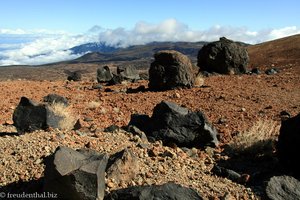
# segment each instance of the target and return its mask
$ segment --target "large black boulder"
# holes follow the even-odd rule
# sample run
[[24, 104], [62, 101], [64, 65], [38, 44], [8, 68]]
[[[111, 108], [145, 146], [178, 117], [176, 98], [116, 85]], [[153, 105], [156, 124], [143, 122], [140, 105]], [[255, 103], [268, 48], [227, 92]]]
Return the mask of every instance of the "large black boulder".
[[72, 149], [68, 147], [59, 146], [56, 150], [54, 154], [46, 158], [45, 163], [46, 166], [45, 171], [45, 178], [43, 191], [48, 192], [56, 193], [59, 199], [86, 200], [93, 200], [97, 199], [101, 200], [104, 198], [105, 182], [105, 171], [108, 160], [108, 156], [105, 154], [100, 154], [94, 151], [82, 149], [77, 151]]
[[144, 115], [133, 115], [129, 125], [133, 125], [137, 127], [146, 133], [148, 137], [154, 138], [156, 140], [162, 140], [164, 144], [175, 144], [179, 146], [190, 147], [197, 147], [210, 146], [214, 147], [218, 145], [218, 133], [214, 128], [208, 121], [205, 116], [202, 112], [193, 112], [172, 102], [163, 101], [156, 105], [153, 111], [153, 114], [151, 118]]
[[47, 122], [47, 112], [46, 107], [45, 105], [41, 105], [25, 97], [21, 97], [21, 99], [13, 114], [13, 119], [14, 125], [19, 133], [28, 132], [30, 132], [41, 129], [46, 129], [48, 126], [46, 120]]
[[300, 182], [296, 179], [290, 176], [275, 176], [271, 178], [267, 184], [266, 191], [266, 193], [269, 199], [274, 200], [299, 200], [300, 198]]
[[279, 160], [281, 164], [286, 170], [290, 171], [296, 175], [300, 177], [300, 164], [298, 158], [299, 158], [300, 136], [300, 113], [296, 116], [282, 121], [280, 129], [280, 133], [278, 138], [277, 149]]
[[179, 52], [172, 50], [163, 50], [165, 51], [160, 51], [154, 54], [155, 61], [151, 63], [149, 71], [149, 90], [168, 90], [178, 88], [189, 88], [193, 86], [195, 77], [193, 71], [193, 66], [190, 60], [187, 56], [182, 54]]
[[203, 198], [193, 189], [185, 187], [182, 186], [174, 183], [166, 183], [162, 185], [140, 186], [136, 186], [123, 189], [115, 190], [105, 197], [105, 200], [202, 200]]
[[98, 68], [97, 71], [97, 79], [98, 83], [107, 82], [111, 80], [112, 78], [113, 77], [111, 72], [108, 66], [102, 66]]
[[248, 53], [245, 47], [240, 45], [240, 44], [231, 40], [222, 37], [219, 41], [212, 42], [205, 45], [199, 50], [198, 55], [198, 65], [201, 71], [214, 72], [222, 74], [239, 74], [247, 72], [247, 66], [249, 62], [249, 58]]
[[[72, 116], [67, 114], [65, 110], [67, 101], [64, 97], [53, 95], [49, 95], [44, 98], [44, 101], [47, 101], [46, 104], [39, 104], [31, 100], [26, 97], [21, 97], [21, 99], [13, 114], [13, 119], [14, 125], [19, 133], [32, 132], [38, 130], [45, 130], [49, 128], [49, 127], [53, 128], [57, 128], [63, 130], [72, 129], [75, 123], [75, 121]], [[52, 104], [57, 101], [62, 104]]]

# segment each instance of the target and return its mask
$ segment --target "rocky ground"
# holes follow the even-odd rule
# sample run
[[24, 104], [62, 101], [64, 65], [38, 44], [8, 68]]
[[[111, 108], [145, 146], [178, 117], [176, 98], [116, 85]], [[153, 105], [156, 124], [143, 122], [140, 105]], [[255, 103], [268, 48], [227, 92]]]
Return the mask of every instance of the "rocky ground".
[[[204, 85], [198, 88], [174, 90], [163, 92], [155, 92], [147, 91], [147, 81], [142, 81], [112, 86], [105, 86], [101, 89], [93, 89], [95, 77], [87, 77], [82, 81], [78, 82], [58, 81], [46, 81], [10, 80], [0, 82], [0, 174], [0, 190], [8, 190], [13, 187], [21, 187], [43, 177], [44, 167], [43, 158], [53, 153], [57, 146], [62, 145], [74, 148], [89, 148], [112, 154], [125, 148], [131, 149], [138, 159], [139, 165], [134, 179], [117, 184], [112, 180], [106, 180], [107, 192], [132, 185], [138, 185], [159, 184], [171, 181], [194, 188], [206, 199], [259, 199], [264, 198], [263, 184], [256, 185], [245, 182], [236, 183], [226, 178], [218, 177], [211, 172], [213, 165], [220, 160], [226, 160], [231, 158], [223, 152], [224, 147], [237, 134], [245, 131], [259, 121], [270, 120], [280, 125], [280, 111], [286, 111], [293, 116], [300, 112], [300, 65], [291, 65], [282, 67], [278, 74], [270, 75], [218, 75], [204, 78]], [[111, 125], [123, 126], [128, 124], [131, 114], [138, 113], [151, 115], [154, 106], [163, 100], [167, 100], [186, 107], [194, 111], [198, 110], [203, 111], [209, 120], [216, 128], [220, 134], [221, 145], [215, 149], [210, 148], [202, 149], [184, 149], [177, 147], [167, 147], [158, 142], [154, 143], [142, 142], [140, 138], [122, 130], [111, 132], [104, 132], [103, 129]], [[22, 95], [40, 103], [45, 95], [55, 93], [66, 97], [69, 101], [73, 115], [81, 121], [83, 128], [78, 131], [64, 131], [54, 130], [33, 132], [19, 136], [12, 124], [12, 114]], [[146, 91], [134, 90], [140, 86], [145, 86]]]

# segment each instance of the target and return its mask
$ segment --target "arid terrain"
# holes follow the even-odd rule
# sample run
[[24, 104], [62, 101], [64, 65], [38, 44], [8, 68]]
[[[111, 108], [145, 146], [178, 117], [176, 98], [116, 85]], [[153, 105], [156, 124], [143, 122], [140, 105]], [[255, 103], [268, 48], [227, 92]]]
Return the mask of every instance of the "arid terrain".
[[[226, 145], [239, 133], [244, 133], [260, 121], [272, 122], [279, 127], [281, 122], [280, 112], [285, 111], [294, 116], [300, 112], [300, 35], [290, 37], [247, 47], [250, 59], [249, 69], [258, 68], [263, 72], [258, 75], [253, 74], [235, 75], [215, 75], [204, 78], [204, 84], [200, 87], [159, 92], [148, 91], [148, 80], [142, 80], [135, 83], [130, 83], [112, 86], [105, 86], [101, 89], [92, 89], [96, 83], [96, 70], [99, 64], [95, 63], [58, 64], [39, 67], [23, 67], [17, 66], [0, 68], [0, 172], [0, 190], [10, 190], [15, 187], [24, 188], [42, 180], [44, 168], [43, 158], [54, 152], [57, 146], [63, 145], [75, 148], [90, 148], [101, 152], [114, 153], [126, 147], [132, 150], [139, 160], [139, 168], [136, 176], [133, 180], [117, 185], [107, 179], [107, 191], [132, 185], [160, 184], [171, 181], [194, 188], [206, 199], [265, 199], [263, 180], [261, 180], [246, 168], [238, 173], [250, 175], [250, 181], [237, 183], [225, 178], [217, 176], [211, 172], [213, 165], [220, 160], [226, 160], [231, 158], [223, 151]], [[138, 145], [140, 139], [122, 130], [111, 133], [102, 131], [110, 125], [124, 126], [128, 124], [131, 114], [136, 113], [147, 114], [151, 116], [154, 106], [163, 100], [171, 101], [194, 111], [202, 111], [216, 128], [220, 134], [220, 145], [216, 148], [182, 150], [178, 147], [167, 147], [158, 142], [148, 144], [148, 149]], [[74, 116], [82, 121], [83, 128], [78, 131], [62, 131], [58, 130], [38, 131], [19, 136], [13, 126], [12, 115], [22, 95], [40, 103], [43, 97], [52, 93], [58, 94], [67, 98], [70, 104], [70, 109]], [[63, 70], [85, 70], [84, 79], [78, 82], [67, 81]], [[279, 68], [279, 74], [267, 75], [263, 71], [270, 68]], [[145, 85], [146, 91], [140, 91], [126, 92], [129, 88], [134, 89]], [[122, 65], [124, 62], [108, 63], [109, 66]], [[263, 169], [274, 168], [267, 162]], [[163, 152], [170, 152], [171, 156], [163, 156]], [[149, 150], [159, 152], [150, 155]], [[273, 134], [278, 135], [278, 127]]]

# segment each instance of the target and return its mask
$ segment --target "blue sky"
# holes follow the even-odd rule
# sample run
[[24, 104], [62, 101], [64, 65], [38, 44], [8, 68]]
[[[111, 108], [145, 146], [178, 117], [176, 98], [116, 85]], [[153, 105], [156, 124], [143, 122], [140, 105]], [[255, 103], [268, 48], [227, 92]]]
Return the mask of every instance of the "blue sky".
[[93, 26], [96, 25], [106, 28], [112, 28], [123, 27], [129, 29], [133, 27], [137, 22], [142, 21], [150, 23], [158, 23], [169, 18], [173, 18], [188, 25], [192, 29], [206, 29], [214, 25], [246, 27], [251, 30], [255, 30], [269, 28], [280, 28], [288, 26], [299, 26], [300, 12], [299, 13], [300, 4], [298, 0], [254, 0], [250, 1], [240, 0], [146, 0], [62, 0], [1, 0], [0, 23], [1, 28], [5, 28], [14, 29], [18, 28], [25, 29], [40, 29], [63, 30], [75, 33], [83, 33]]
[[250, 1], [238, 0], [129, 0], [1, 0], [0, 9], [0, 65], [23, 64], [40, 64], [75, 58], [81, 55], [73, 55], [67, 50], [72, 47], [87, 42], [105, 42], [110, 45], [118, 45], [125, 47], [129, 45], [142, 44], [153, 41], [212, 41], [224, 36], [232, 39], [253, 44], [278, 38], [300, 33], [300, 0], [254, 0]]

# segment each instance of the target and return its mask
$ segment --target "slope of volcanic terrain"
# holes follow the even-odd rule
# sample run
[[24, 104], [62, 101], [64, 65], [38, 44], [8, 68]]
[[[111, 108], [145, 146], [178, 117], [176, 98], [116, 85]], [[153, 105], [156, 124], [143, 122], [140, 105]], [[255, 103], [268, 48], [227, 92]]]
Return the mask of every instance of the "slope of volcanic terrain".
[[[106, 192], [116, 189], [136, 185], [143, 185], [160, 184], [171, 181], [193, 188], [205, 199], [259, 199], [264, 198], [264, 185], [258, 180], [260, 176], [255, 176], [250, 171], [238, 171], [250, 175], [250, 182], [245, 181], [235, 182], [225, 177], [216, 176], [211, 170], [219, 160], [229, 160], [230, 156], [223, 152], [224, 148], [237, 134], [245, 132], [259, 122], [264, 121], [273, 123], [278, 127], [281, 123], [280, 112], [285, 111], [294, 116], [300, 112], [300, 70], [299, 35], [291, 37], [248, 47], [250, 58], [250, 68], [257, 67], [262, 70], [274, 67], [280, 69], [279, 73], [268, 75], [264, 73], [257, 75], [216, 75], [204, 78], [204, 84], [200, 87], [157, 92], [148, 91], [148, 81], [142, 80], [135, 83], [129, 83], [112, 86], [104, 86], [100, 89], [93, 89], [96, 84], [96, 64], [87, 64], [91, 69], [83, 64], [77, 65], [40, 67], [32, 68], [29, 74], [26, 68], [18, 67], [18, 74], [35, 77], [35, 80], [27, 80], [20, 76], [16, 79], [11, 75], [17, 67], [1, 69], [0, 100], [0, 191], [21, 191], [42, 181], [45, 166], [43, 162], [43, 158], [53, 153], [58, 146], [62, 145], [74, 148], [88, 148], [112, 154], [125, 148], [129, 148], [139, 160], [139, 168], [134, 179], [117, 184], [110, 180], [106, 180]], [[163, 100], [173, 102], [183, 106], [193, 111], [202, 111], [216, 128], [220, 134], [220, 144], [218, 148], [195, 149], [184, 149], [174, 146], [170, 147], [164, 146], [159, 142], [147, 143], [146, 147], [139, 145], [141, 139], [121, 129], [111, 132], [104, 132], [104, 128], [114, 125], [121, 127], [128, 124], [131, 114], [138, 113], [152, 115], [153, 107]], [[18, 135], [13, 125], [12, 114], [23, 95], [37, 102], [42, 102], [43, 97], [51, 93], [60, 94], [68, 99], [73, 116], [81, 121], [83, 127], [78, 131], [63, 131], [59, 130], [39, 131]], [[83, 81], [76, 82], [64, 80], [63, 68], [70, 70], [84, 69], [88, 71], [84, 76]], [[271, 164], [255, 169], [257, 173], [275, 167]], [[142, 85], [147, 89], [143, 92], [136, 89]], [[273, 134], [278, 136], [278, 128]], [[55, 74], [59, 75], [58, 81]], [[51, 81], [48, 77], [54, 77]]]

